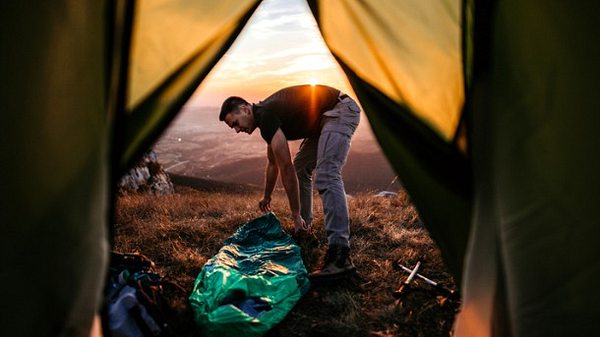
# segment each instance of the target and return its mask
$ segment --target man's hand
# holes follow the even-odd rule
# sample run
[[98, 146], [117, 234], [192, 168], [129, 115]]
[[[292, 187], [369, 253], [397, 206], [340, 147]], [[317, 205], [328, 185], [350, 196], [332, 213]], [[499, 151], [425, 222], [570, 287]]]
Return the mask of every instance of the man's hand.
[[266, 212], [270, 212], [271, 210], [270, 204], [271, 200], [271, 198], [270, 197], [266, 197], [259, 201], [259, 207], [261, 211]]
[[299, 213], [295, 215], [292, 215], [292, 216], [294, 223], [294, 230], [295, 234], [309, 234], [311, 228], [306, 223]]

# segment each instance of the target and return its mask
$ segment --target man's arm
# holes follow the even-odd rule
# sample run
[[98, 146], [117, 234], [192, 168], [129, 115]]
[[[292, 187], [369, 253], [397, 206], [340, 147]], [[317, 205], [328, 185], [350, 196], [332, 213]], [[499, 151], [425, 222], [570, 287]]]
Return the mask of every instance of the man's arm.
[[274, 189], [277, 179], [279, 173], [279, 169], [270, 144], [267, 148], [267, 155], [268, 161], [267, 166], [265, 172], [265, 184], [264, 195], [263, 199], [259, 203], [260, 209], [264, 212], [268, 212], [271, 210], [270, 207], [271, 195]]
[[287, 140], [281, 129], [278, 129], [274, 135], [269, 146], [271, 150], [277, 166], [281, 174], [283, 184], [287, 194], [290, 207], [296, 230], [309, 230], [305, 223], [300, 214], [300, 203], [298, 181], [295, 168], [292, 162]]

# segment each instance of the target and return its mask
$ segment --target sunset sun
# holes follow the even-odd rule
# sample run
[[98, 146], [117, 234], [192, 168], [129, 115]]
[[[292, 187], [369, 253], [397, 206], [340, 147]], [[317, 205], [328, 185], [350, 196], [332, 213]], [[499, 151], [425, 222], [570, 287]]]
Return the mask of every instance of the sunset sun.
[[311, 85], [312, 86], [314, 86], [320, 83], [321, 82], [317, 79], [315, 78], [312, 78], [308, 79], [307, 83]]

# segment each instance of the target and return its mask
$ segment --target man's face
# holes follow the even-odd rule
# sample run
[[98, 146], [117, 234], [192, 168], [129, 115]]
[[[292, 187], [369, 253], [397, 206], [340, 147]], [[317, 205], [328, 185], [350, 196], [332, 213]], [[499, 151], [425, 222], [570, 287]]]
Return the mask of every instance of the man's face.
[[234, 129], [237, 133], [244, 132], [250, 134], [253, 132], [256, 127], [255, 125], [254, 116], [250, 105], [242, 105], [235, 111], [231, 112], [225, 116], [224, 121], [230, 128]]

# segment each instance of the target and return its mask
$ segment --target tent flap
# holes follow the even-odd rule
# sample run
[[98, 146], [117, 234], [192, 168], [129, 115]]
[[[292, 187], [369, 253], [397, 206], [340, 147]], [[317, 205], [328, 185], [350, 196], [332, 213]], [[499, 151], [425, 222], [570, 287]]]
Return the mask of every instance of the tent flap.
[[409, 193], [418, 210], [431, 236], [439, 246], [446, 264], [458, 283], [461, 279], [462, 265], [468, 235], [471, 210], [470, 172], [466, 158], [449, 144], [439, 138], [430, 128], [399, 105], [361, 79], [343, 64], [342, 65], [368, 117], [374, 133], [383, 151]]
[[3, 302], [0, 310], [3, 336], [88, 336], [92, 320], [101, 303], [101, 291], [107, 264], [106, 218], [108, 206], [108, 125], [106, 112], [105, 25], [105, 1], [59, 0], [55, 1], [1, 2], [0, 12], [3, 28], [0, 32], [3, 59], [0, 74], [3, 83], [0, 97], [3, 107], [0, 117], [0, 152], [3, 156], [0, 168], [0, 221], [3, 231], [0, 237], [1, 277], [0, 296]]
[[443, 139], [448, 140], [453, 138], [459, 123], [464, 96], [461, 51], [460, 1], [455, 0], [433, 1], [310, 1], [326, 43], [334, 55], [348, 66], [363, 80], [376, 88], [392, 100], [406, 107], [427, 124]]
[[459, 10], [459, 1], [421, 2], [308, 1], [326, 42], [348, 76], [382, 148], [415, 203], [432, 237], [438, 244], [447, 265], [456, 279], [460, 280], [469, 227], [471, 210], [471, 191], [469, 162], [452, 141], [456, 135], [463, 104], [463, 90]]
[[131, 56], [130, 61], [127, 112], [124, 122], [123, 147], [119, 165], [121, 172], [125, 171], [158, 137], [213, 67], [232, 44], [261, 1], [237, 0], [223, 1], [213, 4], [193, 1], [173, 2], [156, 0], [139, 2], [134, 18]]
[[475, 1], [474, 54], [472, 90], [469, 94], [469, 118], [475, 197], [474, 204], [473, 233], [465, 261], [463, 310], [457, 321], [456, 336], [471, 336], [483, 326], [483, 331], [476, 336], [495, 336], [489, 329], [492, 325], [508, 332], [504, 336], [589, 336], [598, 334], [597, 319], [600, 315], [600, 296], [592, 286], [600, 277], [600, 250], [596, 234], [600, 225], [597, 209], [600, 197], [600, 161], [597, 154], [600, 146], [597, 129], [600, 124], [597, 95], [597, 82], [600, 75], [600, 46], [595, 42], [600, 4], [596, 2], [576, 3], [565, 1], [518, 1], [508, 0], [491, 4]]

